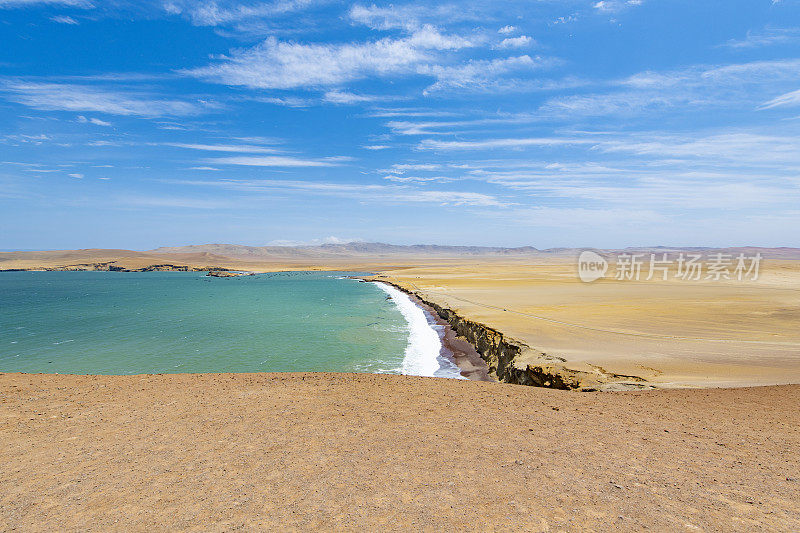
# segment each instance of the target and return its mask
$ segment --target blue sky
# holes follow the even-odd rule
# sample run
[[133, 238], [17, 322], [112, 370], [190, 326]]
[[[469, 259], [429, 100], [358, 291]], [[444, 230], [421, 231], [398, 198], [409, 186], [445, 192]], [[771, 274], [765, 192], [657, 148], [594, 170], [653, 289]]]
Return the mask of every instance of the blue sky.
[[0, 0], [0, 249], [113, 247], [139, 249], [194, 243], [223, 242], [253, 244], [337, 242], [341, 240], [518, 246], [739, 245], [800, 246], [800, 1], [572, 0], [377, 3], [301, 0], [230, 2], [48, 0]]

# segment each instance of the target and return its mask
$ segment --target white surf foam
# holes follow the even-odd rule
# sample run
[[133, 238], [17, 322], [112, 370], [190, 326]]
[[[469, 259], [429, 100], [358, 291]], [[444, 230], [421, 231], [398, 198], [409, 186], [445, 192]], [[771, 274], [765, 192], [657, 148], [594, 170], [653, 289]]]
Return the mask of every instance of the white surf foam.
[[390, 285], [379, 282], [374, 282], [379, 288], [389, 295], [408, 323], [409, 329], [409, 336], [402, 366], [402, 374], [407, 375], [429, 376], [433, 377], [440, 368], [439, 357], [442, 346], [439, 333], [430, 326], [423, 310], [413, 303], [408, 295]]

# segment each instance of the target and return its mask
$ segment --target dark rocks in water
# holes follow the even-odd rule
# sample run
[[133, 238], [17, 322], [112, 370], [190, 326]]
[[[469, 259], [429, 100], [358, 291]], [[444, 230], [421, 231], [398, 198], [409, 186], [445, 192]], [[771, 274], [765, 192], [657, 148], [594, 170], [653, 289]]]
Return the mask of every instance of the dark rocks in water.
[[211, 270], [205, 275], [211, 277], [230, 277], [251, 276], [256, 274], [252, 272], [223, 271], [221, 270]]
[[[100, 271], [123, 272], [156, 272], [169, 271], [192, 272], [203, 272], [207, 271], [216, 272], [228, 272], [227, 268], [214, 266], [194, 267], [186, 265], [166, 264], [154, 264], [137, 268], [130, 268], [114, 264], [117, 261], [109, 261], [111, 262], [86, 263], [49, 267], [26, 268], [14, 269], [0, 269], [0, 272], [11, 271], [27, 271], [31, 270], [42, 271]], [[235, 275], [251, 275], [254, 273], [237, 273]]]

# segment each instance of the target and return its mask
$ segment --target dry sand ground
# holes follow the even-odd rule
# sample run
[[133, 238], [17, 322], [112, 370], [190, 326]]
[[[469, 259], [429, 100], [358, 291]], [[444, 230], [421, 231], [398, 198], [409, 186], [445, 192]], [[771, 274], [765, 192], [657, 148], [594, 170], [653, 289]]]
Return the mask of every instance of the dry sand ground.
[[27, 531], [74, 530], [88, 531], [181, 529], [203, 531], [267, 528], [278, 530], [561, 530], [756, 531], [800, 531], [800, 386], [606, 393], [577, 393], [495, 383], [392, 376], [339, 374], [279, 374], [112, 376], [76, 376], [0, 374], [0, 529]]
[[382, 270], [388, 279], [418, 292], [427, 299], [451, 307], [461, 315], [493, 327], [539, 351], [566, 359], [566, 367], [604, 375], [617, 374], [639, 376], [660, 387], [713, 386], [800, 383], [800, 261], [765, 261], [758, 281], [695, 282], [678, 280], [641, 282], [606, 279], [587, 284], [579, 281], [574, 262], [567, 260], [470, 260], [425, 262], [417, 266]]

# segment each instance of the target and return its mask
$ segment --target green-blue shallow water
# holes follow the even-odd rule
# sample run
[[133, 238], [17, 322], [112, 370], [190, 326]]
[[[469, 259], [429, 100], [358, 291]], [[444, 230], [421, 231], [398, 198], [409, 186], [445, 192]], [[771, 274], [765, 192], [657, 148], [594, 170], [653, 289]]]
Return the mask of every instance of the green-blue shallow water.
[[0, 272], [0, 371], [99, 374], [309, 371], [401, 372], [409, 327], [399, 310], [376, 285], [341, 278], [342, 273], [277, 273], [235, 278], [210, 278], [201, 273], [163, 272], [135, 273], [99, 272]]

